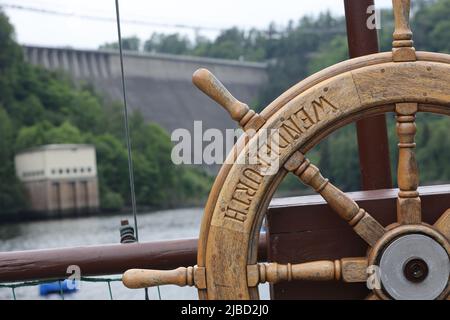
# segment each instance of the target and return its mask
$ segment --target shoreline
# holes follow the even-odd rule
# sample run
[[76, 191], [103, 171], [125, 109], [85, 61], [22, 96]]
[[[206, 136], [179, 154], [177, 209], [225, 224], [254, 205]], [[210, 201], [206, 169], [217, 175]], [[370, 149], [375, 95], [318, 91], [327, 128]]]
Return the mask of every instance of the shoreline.
[[[50, 221], [85, 218], [92, 217], [103, 217], [126, 216], [133, 215], [131, 207], [125, 207], [118, 211], [105, 211], [99, 210], [96, 212], [75, 212], [59, 213], [37, 212], [25, 212], [10, 214], [0, 214], [0, 225], [4, 225], [11, 224], [31, 222]], [[146, 207], [137, 207], [137, 211], [138, 217], [140, 213], [151, 214], [166, 210], [188, 209], [201, 208], [205, 207], [200, 203], [196, 204], [189, 204], [177, 206]]]

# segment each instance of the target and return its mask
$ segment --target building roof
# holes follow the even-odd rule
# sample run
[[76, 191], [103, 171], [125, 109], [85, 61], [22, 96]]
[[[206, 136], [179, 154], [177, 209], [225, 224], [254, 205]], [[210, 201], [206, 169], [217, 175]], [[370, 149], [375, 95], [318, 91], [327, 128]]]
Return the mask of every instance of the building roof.
[[81, 149], [95, 149], [95, 145], [85, 144], [47, 144], [49, 145], [44, 145], [28, 148], [17, 152], [17, 155], [22, 154], [41, 151], [54, 150], [60, 150]]

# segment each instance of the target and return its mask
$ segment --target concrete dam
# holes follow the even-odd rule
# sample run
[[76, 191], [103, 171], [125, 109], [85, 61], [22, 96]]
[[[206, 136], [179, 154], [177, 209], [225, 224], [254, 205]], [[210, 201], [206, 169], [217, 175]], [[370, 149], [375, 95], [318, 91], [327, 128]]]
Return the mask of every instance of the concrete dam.
[[[235, 124], [221, 107], [194, 87], [191, 81], [191, 77], [196, 68], [203, 67], [209, 69], [220, 79], [235, 97], [250, 105], [257, 99], [259, 93], [264, 87], [268, 80], [265, 64], [198, 57], [181, 56], [165, 54], [147, 54], [132, 52], [124, 52], [124, 64], [127, 93], [127, 100], [130, 110], [140, 110], [146, 120], [155, 122], [165, 128], [169, 133], [178, 128], [185, 128], [192, 132], [194, 121], [203, 121], [203, 130], [210, 128], [216, 128], [222, 131], [227, 128], [236, 128]], [[28, 62], [53, 70], [60, 69], [70, 74], [75, 80], [89, 82], [108, 99], [122, 101], [122, 87], [119, 55], [118, 51], [92, 50], [81, 50], [69, 48], [53, 48], [33, 46], [23, 46], [25, 57]]]

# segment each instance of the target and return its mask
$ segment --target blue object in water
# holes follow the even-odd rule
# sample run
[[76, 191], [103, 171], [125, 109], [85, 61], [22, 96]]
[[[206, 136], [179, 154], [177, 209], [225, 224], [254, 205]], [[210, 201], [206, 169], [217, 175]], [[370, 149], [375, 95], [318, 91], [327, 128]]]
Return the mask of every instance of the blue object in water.
[[39, 292], [41, 296], [45, 296], [54, 293], [58, 293], [58, 295], [61, 291], [64, 293], [72, 293], [77, 291], [77, 287], [75, 281], [76, 280], [65, 280], [61, 282], [56, 282], [40, 284], [39, 287]]

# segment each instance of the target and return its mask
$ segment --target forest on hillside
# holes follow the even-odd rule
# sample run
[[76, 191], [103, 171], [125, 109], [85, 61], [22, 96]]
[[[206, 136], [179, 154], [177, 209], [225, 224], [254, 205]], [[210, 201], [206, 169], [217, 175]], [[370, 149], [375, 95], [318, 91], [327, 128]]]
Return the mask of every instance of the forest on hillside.
[[[201, 56], [249, 61], [269, 61], [269, 79], [267, 87], [262, 90], [258, 101], [248, 101], [255, 109], [260, 110], [291, 86], [317, 71], [348, 58], [345, 17], [333, 17], [330, 13], [324, 12], [315, 17], [305, 16], [296, 21], [289, 21], [287, 26], [277, 26], [272, 23], [264, 30], [253, 29], [245, 31], [235, 27], [224, 31], [213, 41], [200, 36], [193, 41], [180, 34], [154, 34], [144, 41], [134, 36], [123, 40], [127, 50]], [[421, 173], [421, 184], [441, 183], [450, 181], [450, 167], [448, 163], [450, 156], [450, 122], [448, 118], [429, 114], [418, 114], [417, 156]], [[354, 125], [349, 125], [329, 137], [310, 152], [310, 159], [317, 164], [328, 178], [347, 191], [360, 189], [360, 178], [359, 163], [357, 148], [356, 131]], [[417, 50], [450, 53], [450, 0], [413, 0], [411, 24], [414, 34], [414, 45]], [[378, 32], [380, 51], [388, 51], [392, 49], [393, 17], [392, 10], [381, 10], [380, 28]], [[394, 179], [396, 170], [397, 156], [397, 137], [395, 131], [395, 120], [392, 114], [387, 117], [389, 129], [390, 154]], [[289, 177], [282, 186], [285, 191], [296, 190], [302, 187], [294, 177]], [[106, 43], [101, 48], [117, 49], [117, 43]]]
[[[22, 185], [15, 175], [14, 162], [14, 154], [18, 151], [34, 146], [55, 143], [87, 143], [96, 146], [101, 210], [118, 210], [130, 205], [131, 200], [122, 104], [107, 102], [88, 85], [77, 85], [62, 73], [48, 71], [25, 63], [21, 48], [14, 39], [14, 30], [5, 14], [0, 13], [0, 192], [0, 213], [14, 213], [27, 209], [27, 202]], [[198, 205], [206, 198], [213, 178], [195, 168], [174, 165], [171, 160], [172, 145], [169, 134], [159, 126], [153, 123], [146, 123], [140, 113], [134, 112], [130, 117], [130, 131], [132, 140], [135, 174], [136, 200], [140, 207], [159, 208], [192, 205]]]
[[[15, 175], [13, 158], [16, 151], [32, 146], [50, 143], [88, 143], [96, 145], [102, 208], [106, 210], [118, 209], [130, 203], [127, 159], [121, 103], [108, 103], [89, 85], [76, 85], [64, 75], [34, 67], [25, 62], [20, 47], [15, 40], [13, 27], [5, 14], [0, 13], [0, 159], [0, 213], [12, 213], [27, 209], [23, 188]], [[256, 109], [261, 109], [292, 85], [318, 70], [348, 58], [345, 21], [343, 17], [335, 17], [327, 12], [313, 17], [307, 16], [281, 27], [271, 23], [266, 30], [241, 30], [235, 27], [223, 31], [213, 40], [198, 36], [194, 41], [180, 34], [152, 34], [146, 41], [134, 37], [123, 39], [124, 49], [242, 60], [268, 62], [269, 82], [257, 101], [247, 101]], [[155, 208], [193, 204], [206, 197], [213, 178], [195, 168], [175, 166], [170, 159], [171, 143], [169, 134], [155, 123], [145, 123], [140, 113], [133, 113], [130, 120], [137, 198], [138, 205]], [[312, 161], [320, 166], [325, 175], [346, 191], [360, 189], [360, 178], [355, 129], [353, 125], [349, 125], [322, 141], [309, 155]], [[450, 156], [450, 119], [426, 114], [418, 116], [417, 156], [421, 172], [421, 184], [450, 181]], [[420, 0], [414, 2], [412, 21], [416, 49], [450, 53], [450, 0]], [[386, 10], [381, 13], [380, 47], [382, 51], [390, 50], [393, 27], [392, 11]], [[393, 115], [388, 115], [391, 157], [394, 173], [397, 154]], [[282, 187], [286, 191], [302, 190], [297, 180], [288, 178]], [[117, 48], [117, 43], [107, 43], [100, 48]]]

